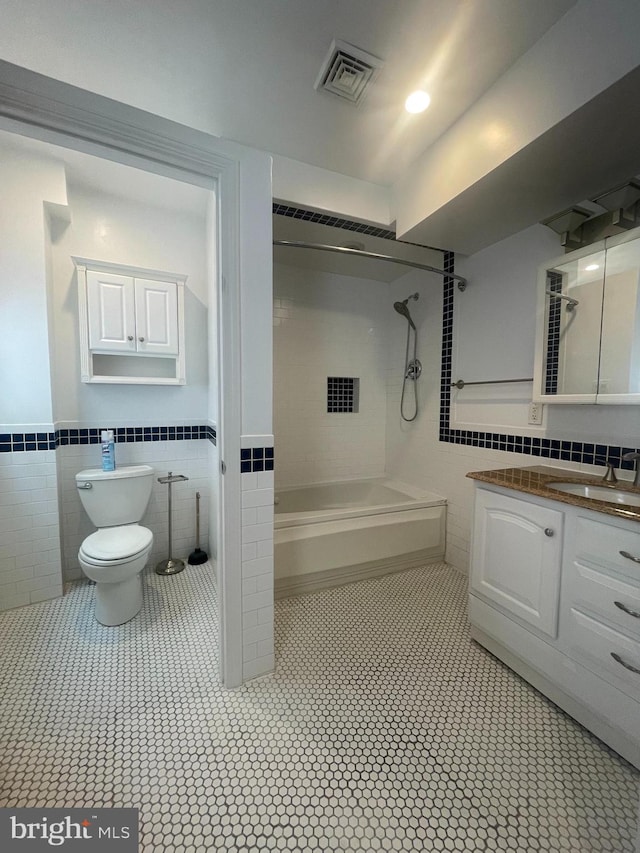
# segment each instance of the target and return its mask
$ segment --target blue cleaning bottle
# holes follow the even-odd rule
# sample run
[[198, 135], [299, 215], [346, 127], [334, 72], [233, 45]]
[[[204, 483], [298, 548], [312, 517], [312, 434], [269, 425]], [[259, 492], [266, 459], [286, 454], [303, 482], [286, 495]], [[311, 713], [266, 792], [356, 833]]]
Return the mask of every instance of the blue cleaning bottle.
[[102, 471], [114, 471], [116, 467], [115, 460], [115, 454], [114, 435], [112, 430], [103, 430], [101, 433], [102, 459]]

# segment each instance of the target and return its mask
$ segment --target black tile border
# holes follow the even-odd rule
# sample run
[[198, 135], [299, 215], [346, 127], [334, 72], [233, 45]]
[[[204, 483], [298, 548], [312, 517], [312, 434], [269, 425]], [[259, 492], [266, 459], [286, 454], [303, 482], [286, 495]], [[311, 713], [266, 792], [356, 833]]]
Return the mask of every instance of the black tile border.
[[44, 450], [55, 450], [57, 446], [56, 433], [52, 432], [29, 432], [25, 433], [0, 433], [0, 453], [5, 452], [39, 451]]
[[260, 448], [249, 448], [241, 449], [241, 473], [249, 473], [269, 471], [274, 471], [274, 447], [262, 447]]
[[[454, 429], [450, 427], [453, 335], [453, 309], [455, 289], [455, 280], [450, 276], [445, 275], [443, 297], [439, 441], [515, 453], [519, 453], [551, 459], [603, 466], [607, 460], [616, 468], [633, 470], [635, 463], [623, 461], [621, 457], [628, 452], [640, 452], [640, 449], [592, 442], [583, 442], [495, 433], [482, 431]], [[454, 252], [444, 252], [444, 270], [448, 273], [454, 273]]]
[[62, 446], [100, 444], [100, 433], [106, 429], [113, 430], [115, 443], [130, 443], [174, 440], [178, 441], [207, 439], [216, 445], [217, 437], [215, 427], [201, 425], [180, 426], [69, 428], [56, 429], [55, 432], [0, 433], [0, 453], [7, 452], [54, 450]]
[[443, 251], [441, 248], [398, 240], [394, 231], [365, 223], [343, 218], [320, 212], [274, 202], [271, 209], [273, 214], [295, 219], [334, 227], [361, 234], [380, 238], [410, 245], [418, 246], [436, 251]]
[[305, 209], [274, 202], [272, 208], [273, 214], [315, 223], [326, 225], [381, 238], [395, 240], [395, 233], [390, 230], [343, 218]]
[[[0, 433], [0, 452], [34, 451], [39, 450], [55, 450], [60, 446], [81, 445], [94, 445], [100, 443], [100, 435], [103, 429], [113, 429], [115, 443], [151, 442], [155, 441], [208, 440], [215, 445], [217, 444], [217, 429], [210, 425], [195, 425], [191, 426], [118, 427], [82, 428], [66, 428], [47, 433]], [[274, 447], [263, 447], [261, 448], [241, 449], [240, 464], [241, 473], [274, 471]]]
[[113, 430], [115, 443], [129, 443], [163, 441], [175, 441], [208, 439], [208, 427], [202, 425], [183, 426], [103, 427], [98, 428], [64, 429], [56, 430], [56, 440], [58, 446], [85, 444], [100, 444], [100, 434], [103, 429]]

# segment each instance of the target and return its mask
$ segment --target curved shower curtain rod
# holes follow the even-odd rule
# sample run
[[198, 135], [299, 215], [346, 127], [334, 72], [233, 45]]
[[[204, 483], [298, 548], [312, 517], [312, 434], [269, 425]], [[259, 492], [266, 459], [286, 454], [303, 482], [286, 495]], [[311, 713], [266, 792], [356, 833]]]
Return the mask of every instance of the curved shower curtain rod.
[[461, 276], [427, 265], [412, 261], [381, 254], [358, 249], [297, 241], [277, 240], [273, 240], [273, 245], [299, 248], [316, 249], [355, 256], [364, 257], [376, 260], [382, 260], [435, 273], [455, 279], [457, 281], [459, 290], [463, 291], [467, 285], [467, 279]]

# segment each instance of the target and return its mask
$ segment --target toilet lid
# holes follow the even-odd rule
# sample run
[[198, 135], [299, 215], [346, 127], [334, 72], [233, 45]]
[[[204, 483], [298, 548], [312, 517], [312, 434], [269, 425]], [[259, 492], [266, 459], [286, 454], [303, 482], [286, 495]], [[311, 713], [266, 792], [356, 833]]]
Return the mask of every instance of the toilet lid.
[[137, 524], [100, 529], [86, 538], [82, 544], [81, 550], [89, 558], [99, 560], [118, 560], [137, 555], [152, 543], [153, 535], [150, 530]]

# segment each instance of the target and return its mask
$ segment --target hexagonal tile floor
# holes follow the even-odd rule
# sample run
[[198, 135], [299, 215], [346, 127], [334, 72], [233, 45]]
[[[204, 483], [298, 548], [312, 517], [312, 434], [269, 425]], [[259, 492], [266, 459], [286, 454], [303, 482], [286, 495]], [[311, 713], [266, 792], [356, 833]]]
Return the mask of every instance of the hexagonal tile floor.
[[61, 599], [2, 614], [0, 621], [1, 660], [0, 804], [15, 806], [137, 806], [140, 810], [140, 851], [201, 851], [560, 851], [621, 853], [634, 850], [640, 774], [467, 637], [465, 577], [441, 564], [276, 603], [277, 673], [228, 693], [218, 685], [216, 599], [211, 567], [204, 563], [171, 578], [148, 577], [143, 614], [125, 626], [105, 630], [92, 619], [92, 586], [79, 582]]

